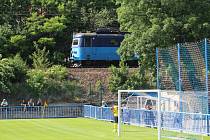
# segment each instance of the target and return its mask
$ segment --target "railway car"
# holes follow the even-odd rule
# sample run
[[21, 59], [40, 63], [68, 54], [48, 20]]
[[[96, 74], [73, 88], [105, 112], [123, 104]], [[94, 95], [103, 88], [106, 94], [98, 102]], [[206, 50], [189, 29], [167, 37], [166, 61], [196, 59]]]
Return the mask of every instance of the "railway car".
[[120, 46], [120, 45], [124, 38], [125, 33], [109, 32], [97, 32], [93, 33], [77, 33], [73, 38], [71, 51], [70, 56], [70, 60], [73, 67], [83, 67], [90, 66], [97, 67], [106, 66], [112, 64], [118, 64], [120, 60], [120, 56], [117, 54], [117, 50]]

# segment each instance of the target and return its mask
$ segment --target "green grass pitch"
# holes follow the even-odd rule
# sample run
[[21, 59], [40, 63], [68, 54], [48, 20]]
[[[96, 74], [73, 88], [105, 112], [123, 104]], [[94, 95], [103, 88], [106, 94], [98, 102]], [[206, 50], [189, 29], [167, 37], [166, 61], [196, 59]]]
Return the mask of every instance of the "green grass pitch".
[[[127, 130], [123, 132], [121, 138], [117, 137], [117, 133], [113, 132], [113, 123], [103, 121], [99, 121], [91, 119], [79, 118], [73, 118], [71, 119], [40, 119], [6, 120], [0, 120], [0, 140], [140, 140], [138, 139], [145, 140], [157, 140], [157, 130], [149, 128], [143, 128], [132, 126], [123, 126], [122, 131]], [[210, 137], [205, 137], [204, 140], [210, 140]]]

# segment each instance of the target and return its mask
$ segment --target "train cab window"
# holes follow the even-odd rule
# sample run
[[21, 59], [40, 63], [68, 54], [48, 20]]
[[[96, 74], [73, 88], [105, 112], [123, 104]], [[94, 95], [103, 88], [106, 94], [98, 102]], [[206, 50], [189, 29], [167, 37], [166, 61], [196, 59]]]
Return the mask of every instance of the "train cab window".
[[79, 39], [74, 39], [72, 44], [74, 45], [78, 45], [79, 43]]
[[123, 39], [122, 37], [122, 39], [120, 38], [106, 37], [97, 37], [93, 38], [93, 40], [92, 45], [96, 47], [119, 47], [121, 42]]
[[84, 40], [84, 47], [92, 47], [92, 38], [90, 37], [85, 37]]

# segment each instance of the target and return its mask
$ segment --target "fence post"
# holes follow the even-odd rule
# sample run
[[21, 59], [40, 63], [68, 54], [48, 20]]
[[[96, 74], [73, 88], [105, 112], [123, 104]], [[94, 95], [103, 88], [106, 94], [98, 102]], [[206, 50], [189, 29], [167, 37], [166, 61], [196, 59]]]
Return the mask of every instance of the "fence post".
[[101, 107], [101, 115], [100, 119], [102, 120], [103, 116], [103, 107]]
[[97, 113], [96, 109], [96, 105], [95, 107], [95, 119], [97, 119], [97, 118], [96, 111]]
[[160, 49], [156, 48], [156, 69], [157, 81], [156, 80], [157, 84], [156, 82], [157, 86], [157, 90], [158, 89], [160, 88], [159, 83], [159, 50]]
[[[207, 51], [208, 47], [208, 43], [206, 37], [205, 40], [205, 59], [206, 71], [205, 75], [206, 73], [206, 80], [205, 78], [206, 82], [205, 80], [206, 84], [205, 82], [206, 86], [207, 98], [207, 113], [206, 111], [207, 115], [209, 113], [208, 102], [208, 49]], [[208, 115], [207, 118], [207, 133], [209, 136], [209, 126]]]
[[177, 52], [178, 50], [177, 54], [178, 58], [178, 73], [179, 71], [178, 80], [179, 81], [178, 84], [179, 82], [178, 87], [179, 92], [180, 100], [179, 98], [180, 102], [180, 112], [182, 112], [182, 94], [181, 96], [182, 92], [181, 94], [182, 87], [180, 86], [182, 86], [181, 73], [181, 64], [180, 60], [181, 62], [180, 57], [180, 43], [177, 44], [177, 50], [178, 48]]
[[9, 108], [5, 107], [6, 117], [7, 120], [8, 118], [8, 113], [7, 109]]

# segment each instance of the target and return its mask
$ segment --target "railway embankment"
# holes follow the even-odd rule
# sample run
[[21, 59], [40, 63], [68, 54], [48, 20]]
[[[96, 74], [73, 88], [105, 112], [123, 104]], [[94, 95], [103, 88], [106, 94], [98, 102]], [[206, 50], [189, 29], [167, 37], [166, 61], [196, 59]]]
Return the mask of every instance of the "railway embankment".
[[[84, 94], [84, 98], [88, 99], [93, 98], [91, 99], [96, 100], [100, 98], [98, 94], [102, 91], [98, 91], [97, 85], [100, 81], [103, 87], [103, 100], [107, 101], [108, 102], [112, 101], [115, 97], [116, 98], [115, 94], [117, 94], [111, 92], [108, 87], [109, 79], [111, 75], [111, 70], [108, 68], [70, 68], [69, 71], [70, 75], [70, 79], [74, 79], [77, 80], [83, 89], [85, 96]], [[131, 72], [135, 70], [135, 67], [134, 69], [130, 69]], [[90, 89], [92, 95], [88, 95], [90, 94]]]

